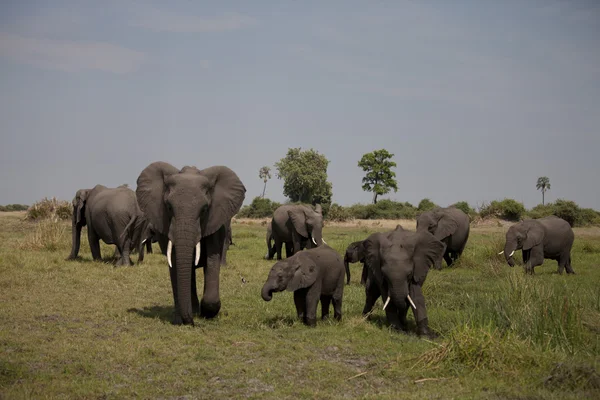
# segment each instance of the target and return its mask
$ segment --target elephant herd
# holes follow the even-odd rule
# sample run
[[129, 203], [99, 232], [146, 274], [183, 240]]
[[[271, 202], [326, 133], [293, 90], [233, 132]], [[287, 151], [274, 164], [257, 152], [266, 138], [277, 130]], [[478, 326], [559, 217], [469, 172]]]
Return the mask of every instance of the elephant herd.
[[[131, 254], [138, 252], [138, 262], [143, 260], [144, 250], [151, 252], [151, 242], [157, 242], [168, 263], [174, 304], [173, 324], [194, 325], [193, 315], [214, 319], [221, 309], [219, 289], [221, 265], [225, 265], [227, 251], [232, 244], [231, 218], [240, 210], [247, 189], [234, 171], [225, 166], [214, 166], [202, 169], [187, 165], [180, 170], [167, 162], [153, 162], [140, 172], [135, 192], [127, 187], [108, 188], [102, 185], [77, 191], [73, 200], [72, 231], [72, 249], [68, 259], [77, 259], [79, 250], [81, 230], [85, 225], [93, 260], [101, 260], [99, 240], [116, 246], [115, 253], [116, 265], [132, 265]], [[341, 320], [344, 285], [350, 282], [350, 263], [363, 263], [361, 283], [365, 288], [364, 316], [370, 314], [378, 298], [382, 298], [387, 319], [392, 328], [406, 331], [406, 313], [412, 308], [419, 335], [436, 336], [429, 328], [422, 288], [430, 267], [441, 269], [443, 259], [449, 267], [461, 256], [469, 236], [469, 217], [459, 209], [452, 207], [434, 209], [418, 216], [416, 232], [405, 230], [400, 224], [392, 231], [373, 233], [363, 240], [349, 244], [343, 257], [323, 239], [323, 213], [321, 205], [281, 205], [274, 213], [266, 232], [267, 251], [265, 258], [271, 261], [277, 254], [277, 261], [272, 267], [262, 289], [262, 299], [270, 302], [273, 293], [285, 290], [292, 291], [298, 317], [308, 326], [316, 326], [317, 303], [321, 302], [322, 318], [329, 317], [329, 306], [333, 306], [335, 319]], [[516, 250], [522, 249], [525, 270], [529, 273], [546, 259], [558, 260], [560, 274], [566, 267], [567, 273], [573, 273], [570, 254], [574, 236], [569, 223], [557, 217], [547, 217], [536, 220], [526, 220], [513, 225], [506, 234], [506, 244], [503, 252], [509, 265], [514, 266], [513, 255]], [[198, 298], [195, 271], [201, 267], [204, 275], [202, 298]], [[286, 258], [282, 259], [282, 249], [285, 244]]]

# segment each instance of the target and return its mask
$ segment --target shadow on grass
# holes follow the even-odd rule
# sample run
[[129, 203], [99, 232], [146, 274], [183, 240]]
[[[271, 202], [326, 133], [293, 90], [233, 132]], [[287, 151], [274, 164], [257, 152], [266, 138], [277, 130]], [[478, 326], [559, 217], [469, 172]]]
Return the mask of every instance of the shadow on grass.
[[162, 321], [170, 324], [172, 322], [173, 312], [174, 310], [172, 306], [154, 306], [150, 307], [144, 307], [143, 309], [135, 308], [131, 308], [126, 310], [131, 313], [135, 313], [143, 317], [154, 319], [158, 318]]
[[303, 324], [301, 320], [296, 317], [289, 316], [285, 316], [281, 315], [283, 316], [278, 316], [266, 319], [264, 322], [269, 328], [276, 329], [284, 327], [290, 327], [296, 324]]

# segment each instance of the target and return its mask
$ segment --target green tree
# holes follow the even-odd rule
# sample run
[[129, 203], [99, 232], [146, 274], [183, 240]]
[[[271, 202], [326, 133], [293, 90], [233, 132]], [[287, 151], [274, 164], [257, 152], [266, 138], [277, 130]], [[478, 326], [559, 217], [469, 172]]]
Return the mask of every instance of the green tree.
[[428, 198], [424, 198], [419, 202], [418, 207], [417, 207], [419, 211], [428, 211], [437, 207], [439, 207]]
[[260, 168], [259, 173], [259, 178], [263, 179], [264, 185], [263, 189], [262, 198], [264, 199], [266, 188], [266, 186], [268, 179], [271, 179], [271, 174], [270, 172], [271, 168], [267, 166], [264, 166]]
[[542, 203], [544, 206], [545, 202], [545, 192], [551, 188], [549, 178], [544, 176], [545, 177], [539, 177], [537, 181], [536, 186], [537, 190], [541, 190], [542, 194]]
[[358, 164], [367, 174], [362, 180], [363, 183], [362, 190], [373, 192], [373, 204], [377, 204], [377, 196], [389, 193], [392, 189], [397, 193], [397, 183], [395, 179], [396, 174], [390, 169], [396, 167], [396, 163], [390, 160], [395, 155], [390, 153], [385, 148], [364, 154]]
[[332, 184], [327, 181], [327, 169], [329, 162], [325, 156], [312, 149], [301, 151], [301, 148], [289, 148], [286, 156], [276, 163], [277, 173], [277, 179], [284, 179], [284, 195], [289, 198], [292, 202], [297, 202], [317, 204], [318, 203], [323, 205], [324, 212], [331, 202], [332, 192]]

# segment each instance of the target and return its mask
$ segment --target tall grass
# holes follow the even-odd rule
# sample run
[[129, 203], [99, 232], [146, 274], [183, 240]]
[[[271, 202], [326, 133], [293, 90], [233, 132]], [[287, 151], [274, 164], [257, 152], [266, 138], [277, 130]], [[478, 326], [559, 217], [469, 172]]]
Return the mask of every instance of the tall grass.
[[24, 250], [44, 250], [51, 251], [62, 250], [70, 247], [70, 230], [67, 224], [56, 218], [52, 218], [48, 219], [44, 219], [36, 223], [33, 229], [20, 243], [20, 248]]

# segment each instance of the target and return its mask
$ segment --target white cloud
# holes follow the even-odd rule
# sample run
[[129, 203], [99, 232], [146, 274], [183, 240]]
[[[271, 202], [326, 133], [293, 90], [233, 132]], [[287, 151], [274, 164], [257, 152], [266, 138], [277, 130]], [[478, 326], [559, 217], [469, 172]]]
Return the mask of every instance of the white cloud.
[[145, 57], [143, 53], [123, 47], [103, 42], [56, 40], [41, 38], [36, 38], [4, 33], [0, 33], [0, 57], [6, 58], [16, 62], [43, 68], [72, 72], [84, 70], [97, 70], [119, 74], [125, 74], [137, 70], [143, 62]]
[[256, 23], [255, 19], [248, 16], [237, 14], [228, 14], [220, 16], [208, 17], [202, 17], [190, 15], [179, 14], [157, 9], [145, 9], [138, 14], [131, 22], [132, 26], [143, 28], [158, 32], [192, 33], [209, 32], [218, 32], [238, 30], [246, 28]]

